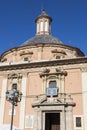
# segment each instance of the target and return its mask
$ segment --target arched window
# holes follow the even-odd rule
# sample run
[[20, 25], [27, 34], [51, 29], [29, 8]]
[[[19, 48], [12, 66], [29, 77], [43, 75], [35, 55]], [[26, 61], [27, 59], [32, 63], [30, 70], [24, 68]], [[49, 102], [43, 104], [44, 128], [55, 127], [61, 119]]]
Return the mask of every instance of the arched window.
[[40, 27], [40, 31], [43, 31], [43, 21], [41, 21]]
[[17, 89], [17, 83], [13, 83], [12, 85], [12, 89], [18, 90]]
[[49, 22], [45, 21], [45, 31], [48, 31], [48, 23]]
[[54, 81], [50, 81], [49, 84], [49, 88], [56, 88], [57, 86], [57, 84], [55, 80]]

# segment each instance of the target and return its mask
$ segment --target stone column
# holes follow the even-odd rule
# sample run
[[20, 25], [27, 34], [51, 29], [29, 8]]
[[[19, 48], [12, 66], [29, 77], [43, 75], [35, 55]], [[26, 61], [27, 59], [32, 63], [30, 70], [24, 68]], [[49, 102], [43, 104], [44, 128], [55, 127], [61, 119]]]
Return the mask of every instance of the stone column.
[[87, 92], [86, 94], [87, 90], [87, 68], [85, 67], [86, 68], [82, 68], [82, 90], [83, 96], [82, 94], [83, 98], [83, 107], [84, 119], [84, 123], [83, 124], [84, 128], [82, 129], [87, 130]]
[[3, 124], [4, 116], [4, 110], [5, 106], [6, 94], [7, 80], [7, 76], [3, 77], [2, 87], [1, 91], [2, 90], [1, 94], [1, 98], [0, 109], [0, 125]]
[[21, 101], [20, 104], [20, 113], [19, 126], [20, 129], [24, 129], [25, 117], [25, 105], [26, 97], [26, 93], [27, 81], [26, 83], [27, 79], [27, 74], [24, 74], [22, 78], [22, 92], [23, 96]]
[[73, 107], [72, 109], [73, 106], [71, 105], [72, 101], [72, 99], [68, 99], [65, 101], [69, 104], [68, 105], [66, 108], [66, 130], [72, 130], [73, 126], [73, 115], [72, 111]]

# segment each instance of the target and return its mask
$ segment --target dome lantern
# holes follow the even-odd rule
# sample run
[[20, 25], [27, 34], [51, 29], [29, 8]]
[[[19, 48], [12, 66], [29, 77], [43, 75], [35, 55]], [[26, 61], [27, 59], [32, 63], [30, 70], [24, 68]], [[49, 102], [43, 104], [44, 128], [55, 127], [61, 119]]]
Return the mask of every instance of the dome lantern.
[[49, 16], [48, 15], [45, 10], [42, 10], [42, 11], [41, 15], [38, 16], [35, 21], [36, 23], [36, 35], [40, 35], [45, 34], [49, 35], [50, 33], [50, 25], [52, 21], [52, 18]]

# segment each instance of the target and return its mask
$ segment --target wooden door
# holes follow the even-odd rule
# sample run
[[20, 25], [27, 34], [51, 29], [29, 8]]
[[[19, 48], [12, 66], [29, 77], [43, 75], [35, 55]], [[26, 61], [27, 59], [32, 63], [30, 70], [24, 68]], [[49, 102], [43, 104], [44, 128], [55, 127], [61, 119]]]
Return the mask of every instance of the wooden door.
[[60, 113], [46, 113], [45, 127], [45, 130], [60, 130]]

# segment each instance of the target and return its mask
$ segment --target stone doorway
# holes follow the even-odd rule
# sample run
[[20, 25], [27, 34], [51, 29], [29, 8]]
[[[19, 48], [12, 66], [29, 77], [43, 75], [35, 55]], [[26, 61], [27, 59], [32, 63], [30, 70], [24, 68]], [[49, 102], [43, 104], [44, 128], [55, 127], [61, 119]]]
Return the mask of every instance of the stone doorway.
[[40, 98], [36, 100], [32, 106], [34, 109], [35, 114], [34, 112], [35, 119], [34, 124], [34, 130], [72, 130], [73, 126], [72, 127], [73, 123], [73, 115], [72, 111], [74, 106], [75, 106], [75, 102], [74, 104], [73, 101], [70, 95], [61, 94], [63, 95], [59, 95], [58, 98], [50, 97], [51, 98], [46, 97]]
[[60, 130], [60, 113], [45, 113], [45, 130]]

